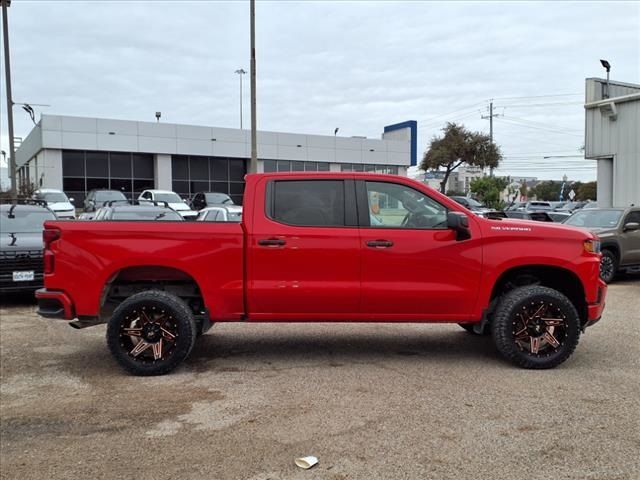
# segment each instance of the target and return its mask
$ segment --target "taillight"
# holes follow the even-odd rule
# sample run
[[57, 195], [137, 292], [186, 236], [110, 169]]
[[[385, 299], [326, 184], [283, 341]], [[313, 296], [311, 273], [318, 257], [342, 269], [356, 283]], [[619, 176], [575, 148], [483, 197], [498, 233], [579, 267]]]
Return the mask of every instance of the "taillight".
[[44, 249], [47, 250], [49, 249], [52, 242], [59, 239], [61, 235], [61, 231], [57, 228], [44, 227], [43, 236]]
[[43, 260], [44, 258], [44, 273], [49, 274], [53, 273], [54, 269], [55, 262], [54, 257], [54, 253], [50, 249], [52, 242], [58, 240], [61, 236], [61, 231], [57, 228], [50, 228], [45, 226], [43, 233], [44, 253]]

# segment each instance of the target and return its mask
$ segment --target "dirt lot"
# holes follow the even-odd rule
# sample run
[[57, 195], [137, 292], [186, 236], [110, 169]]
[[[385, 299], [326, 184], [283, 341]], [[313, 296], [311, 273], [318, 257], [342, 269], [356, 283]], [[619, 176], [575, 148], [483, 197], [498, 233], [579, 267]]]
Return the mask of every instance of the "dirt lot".
[[[255, 325], [245, 324], [217, 325], [198, 342], [188, 362], [170, 376], [140, 379], [125, 375], [107, 353], [103, 326], [77, 331], [60, 322], [40, 319], [29, 301], [13, 300], [1, 307], [1, 479], [71, 478], [284, 479], [479, 479], [640, 479], [640, 280], [628, 278], [611, 286], [604, 318], [583, 337], [575, 355], [564, 365], [552, 371], [523, 371], [499, 359], [490, 339], [473, 337], [455, 325]], [[321, 462], [309, 472], [297, 469], [292, 459], [304, 455], [317, 455]]]

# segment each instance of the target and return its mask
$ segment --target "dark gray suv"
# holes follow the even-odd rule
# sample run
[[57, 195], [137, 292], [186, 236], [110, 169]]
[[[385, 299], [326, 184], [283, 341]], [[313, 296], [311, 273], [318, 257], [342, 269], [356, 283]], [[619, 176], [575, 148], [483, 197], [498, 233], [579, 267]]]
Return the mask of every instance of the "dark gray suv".
[[601, 242], [602, 257], [600, 271], [602, 279], [609, 284], [619, 271], [635, 271], [640, 270], [640, 207], [630, 207], [626, 208], [588, 209], [581, 209], [568, 218], [564, 224], [587, 228], [599, 237]]

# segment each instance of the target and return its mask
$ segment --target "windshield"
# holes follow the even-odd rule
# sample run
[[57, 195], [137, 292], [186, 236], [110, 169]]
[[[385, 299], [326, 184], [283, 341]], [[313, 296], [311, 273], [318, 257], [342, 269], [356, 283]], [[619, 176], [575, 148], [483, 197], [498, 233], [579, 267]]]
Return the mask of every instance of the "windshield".
[[42, 199], [49, 203], [69, 202], [67, 195], [62, 192], [48, 192], [44, 193], [38, 194], [38, 198]]
[[171, 210], [140, 210], [136, 211], [120, 211], [122, 212], [115, 211], [112, 218], [113, 220], [117, 220], [140, 221], [138, 220], [149, 221], [157, 220], [166, 221], [182, 221], [183, 219], [179, 214]]
[[95, 193], [95, 198], [97, 202], [101, 202], [117, 200], [121, 200], [125, 201], [127, 200], [124, 194], [120, 192], [116, 191], [101, 191]]
[[2, 211], [0, 215], [0, 230], [3, 233], [33, 233], [42, 232], [43, 228], [43, 223], [48, 220], [54, 220], [56, 219], [55, 215], [50, 212], [44, 211], [33, 211], [27, 212], [16, 209], [13, 211], [14, 218], [8, 218], [9, 209]]
[[154, 200], [157, 201], [171, 203], [183, 203], [183, 200], [175, 193], [156, 193], [154, 196]]
[[468, 205], [472, 207], [483, 207], [483, 204], [471, 198], [467, 198]]
[[211, 193], [206, 195], [206, 199], [208, 203], [215, 204], [222, 204], [233, 205], [234, 203], [228, 195], [220, 193]]
[[617, 226], [623, 212], [619, 210], [593, 210], [589, 211], [579, 211], [565, 221], [566, 224], [575, 226], [591, 228], [611, 228]]

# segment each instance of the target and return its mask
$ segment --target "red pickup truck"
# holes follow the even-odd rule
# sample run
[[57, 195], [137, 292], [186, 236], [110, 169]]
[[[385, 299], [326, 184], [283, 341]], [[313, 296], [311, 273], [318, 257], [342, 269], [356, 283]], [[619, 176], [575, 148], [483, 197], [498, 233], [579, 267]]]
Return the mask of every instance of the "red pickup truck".
[[362, 173], [283, 173], [247, 175], [242, 223], [197, 222], [174, 224], [141, 221], [45, 222], [45, 287], [36, 293], [40, 316], [69, 320], [76, 329], [107, 322], [107, 343], [113, 355], [124, 368], [135, 375], [167, 374], [188, 356], [198, 336], [216, 322], [454, 322], [474, 334], [492, 334], [498, 350], [513, 363], [524, 368], [548, 368], [557, 366], [572, 354], [584, 329], [601, 318], [607, 287], [599, 278], [600, 246], [596, 235], [576, 228], [538, 222], [480, 218], [452, 200], [422, 184], [403, 177]]

